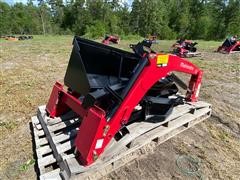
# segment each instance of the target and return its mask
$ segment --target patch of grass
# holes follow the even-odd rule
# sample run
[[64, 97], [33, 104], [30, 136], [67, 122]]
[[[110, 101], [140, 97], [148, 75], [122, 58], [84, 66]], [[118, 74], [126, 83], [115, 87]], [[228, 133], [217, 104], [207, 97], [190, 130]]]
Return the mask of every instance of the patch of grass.
[[219, 136], [220, 139], [224, 141], [228, 142], [228, 140], [230, 137], [230, 135], [225, 131], [221, 131], [218, 136]]
[[9, 122], [0, 122], [0, 127], [2, 128], [6, 128], [8, 130], [12, 130], [17, 127], [18, 123], [14, 122], [15, 121], [11, 121]]
[[139, 41], [143, 39], [144, 39], [144, 38], [138, 35], [124, 35], [123, 37], [122, 35], [120, 39], [123, 40], [139, 40]]
[[209, 52], [213, 52], [217, 50], [217, 48], [223, 43], [220, 41], [210, 41], [198, 40], [194, 40], [199, 43], [195, 46], [198, 47], [201, 51], [203, 50]]
[[33, 164], [34, 166], [35, 160], [33, 159], [31, 159], [29, 160], [23, 164], [19, 167], [19, 170], [23, 172], [28, 170]]
[[209, 63], [207, 63], [199, 59], [193, 59], [192, 62], [200, 68], [204, 68], [209, 67]]
[[221, 141], [228, 142], [230, 141], [228, 140], [232, 137], [231, 136], [229, 133], [222, 129], [218, 128], [217, 128], [214, 126], [210, 125], [209, 128], [209, 130], [213, 138]]

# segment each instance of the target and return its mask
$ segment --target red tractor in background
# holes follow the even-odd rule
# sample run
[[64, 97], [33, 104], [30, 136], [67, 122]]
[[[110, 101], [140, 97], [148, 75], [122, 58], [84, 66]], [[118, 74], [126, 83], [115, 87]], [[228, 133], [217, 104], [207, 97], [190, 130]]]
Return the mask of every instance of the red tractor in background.
[[120, 38], [118, 36], [114, 35], [106, 35], [104, 39], [102, 41], [103, 44], [108, 45], [111, 43], [118, 44], [119, 44], [120, 40]]
[[226, 53], [235, 53], [240, 52], [240, 40], [237, 40], [237, 36], [235, 36], [237, 35], [233, 36], [229, 38], [226, 39], [220, 47], [219, 45], [217, 52]]
[[7, 36], [4, 35], [2, 36], [0, 36], [0, 38], [2, 38], [9, 41], [12, 41], [25, 40], [33, 39], [33, 36], [22, 35], [18, 36], [12, 35], [5, 35]]
[[191, 57], [195, 57], [200, 55], [200, 53], [195, 51], [197, 51], [197, 48], [195, 46], [199, 43], [195, 42], [191, 41], [192, 40], [178, 39], [176, 43], [172, 45], [173, 50], [173, 54], [174, 54], [180, 57], [186, 58]]

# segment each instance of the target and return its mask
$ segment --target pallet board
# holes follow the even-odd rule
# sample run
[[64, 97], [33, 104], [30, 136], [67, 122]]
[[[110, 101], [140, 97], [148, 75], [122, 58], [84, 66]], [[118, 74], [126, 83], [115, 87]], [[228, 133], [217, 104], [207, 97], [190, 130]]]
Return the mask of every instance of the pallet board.
[[36, 149], [37, 161], [40, 174], [39, 176], [41, 180], [54, 179], [98, 179], [123, 166], [133, 160], [137, 158], [144, 148], [150, 145], [156, 146], [174, 136], [200, 122], [207, 118], [211, 115], [211, 105], [207, 103], [199, 101], [199, 102], [186, 104], [175, 107], [170, 115], [165, 120], [152, 122], [150, 121], [142, 121], [133, 123], [125, 127], [131, 132], [118, 141], [113, 139], [106, 148], [104, 152], [96, 162], [87, 167], [80, 165], [74, 153], [75, 148], [74, 144], [74, 140], [78, 131], [81, 119], [75, 117], [77, 115], [71, 112], [59, 118], [52, 119], [47, 116], [45, 110], [45, 106], [40, 106], [38, 109], [37, 116], [32, 117], [33, 132]]

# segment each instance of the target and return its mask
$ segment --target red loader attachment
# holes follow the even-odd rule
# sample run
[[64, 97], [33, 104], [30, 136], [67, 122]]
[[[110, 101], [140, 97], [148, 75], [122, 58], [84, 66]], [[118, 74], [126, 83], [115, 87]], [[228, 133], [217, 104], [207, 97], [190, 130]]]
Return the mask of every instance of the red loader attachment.
[[[73, 41], [73, 48], [64, 80], [64, 85], [58, 82], [54, 86], [47, 105], [39, 107], [38, 115], [32, 119], [37, 150], [38, 166], [40, 170], [40, 179], [60, 178], [64, 179], [75, 178], [91, 178], [96, 179], [122, 166], [121, 160], [148, 143], [159, 138], [162, 142], [210, 116], [211, 112], [211, 105], [204, 102], [198, 101], [198, 97], [202, 78], [202, 71], [190, 62], [173, 55], [154, 53], [145, 42], [132, 45], [133, 53], [128, 52], [81, 38], [75, 37]], [[188, 86], [172, 72], [181, 72], [191, 75]], [[186, 91], [186, 95], [180, 95], [178, 91], [179, 87]], [[45, 172], [50, 165], [54, 170]]]
[[240, 41], [237, 41], [233, 43], [228, 39], [226, 39], [222, 45], [222, 46], [219, 47], [217, 51], [223, 53], [228, 53], [226, 54], [235, 53], [239, 53], [240, 51]]
[[22, 35], [20, 36], [6, 35], [8, 36], [1, 36], [0, 38], [4, 38], [6, 40], [13, 41], [24, 40], [33, 39], [33, 36]]
[[120, 40], [121, 39], [117, 36], [111, 35], [106, 35], [104, 39], [103, 41], [102, 39], [102, 43], [106, 45], [109, 45], [111, 43], [115, 44], [119, 44]]
[[189, 40], [179, 40], [174, 44], [172, 46], [173, 50], [173, 54], [174, 54], [180, 57], [185, 58], [195, 57], [200, 56], [201, 53], [197, 52], [197, 48], [195, 47], [198, 43], [197, 42], [193, 42]]

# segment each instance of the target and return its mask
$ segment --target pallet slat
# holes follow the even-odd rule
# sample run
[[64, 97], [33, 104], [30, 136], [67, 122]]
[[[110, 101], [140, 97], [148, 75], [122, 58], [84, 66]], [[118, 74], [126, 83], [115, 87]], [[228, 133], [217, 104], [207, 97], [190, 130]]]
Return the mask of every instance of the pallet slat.
[[[46, 116], [45, 109], [45, 105], [38, 108], [38, 116], [32, 118], [34, 140], [36, 145], [36, 150], [38, 166], [40, 170], [40, 180], [55, 179], [67, 179], [71, 176], [71, 179], [98, 179], [104, 176], [138, 157], [141, 153], [141, 149], [154, 142], [156, 145], [161, 143], [200, 122], [210, 116], [211, 110], [210, 104], [203, 102], [198, 102], [196, 103], [190, 103], [178, 106], [179, 107], [174, 108], [170, 116], [163, 121], [159, 122], [137, 122], [127, 126], [130, 133], [123, 140], [117, 141], [113, 139], [99, 159], [93, 164], [87, 167], [80, 165], [74, 154], [74, 139], [77, 133], [79, 124], [81, 120], [77, 118], [71, 113], [60, 118], [52, 119]], [[60, 163], [55, 157], [51, 144], [45, 134], [42, 125], [46, 126], [51, 136], [51, 142], [54, 143], [58, 156], [60, 156], [66, 166], [59, 166], [55, 166]], [[66, 154], [70, 150], [70, 154]], [[51, 167], [49, 171], [49, 166]]]

